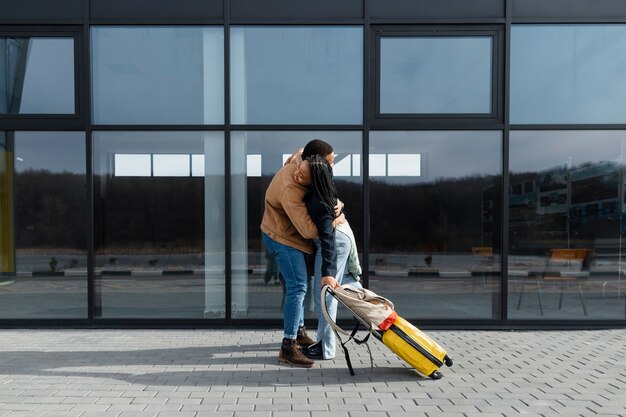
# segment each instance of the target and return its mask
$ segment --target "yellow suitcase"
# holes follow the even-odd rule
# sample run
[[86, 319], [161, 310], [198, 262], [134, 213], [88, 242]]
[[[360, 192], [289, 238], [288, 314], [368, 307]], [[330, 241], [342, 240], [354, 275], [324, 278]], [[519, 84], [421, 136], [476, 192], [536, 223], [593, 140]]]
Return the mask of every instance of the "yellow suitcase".
[[[389, 348], [393, 352], [419, 372], [434, 379], [439, 379], [443, 376], [438, 369], [443, 365], [452, 366], [453, 362], [444, 349], [429, 337], [395, 312], [393, 303], [387, 299], [378, 295], [367, 289], [360, 289], [344, 286], [333, 289], [326, 285], [322, 290], [321, 299], [326, 300], [326, 293], [330, 294], [357, 318], [358, 323], [351, 332], [344, 331], [330, 316], [327, 309], [326, 303], [322, 303], [322, 311], [328, 323], [334, 331], [344, 352], [351, 375], [355, 375], [346, 345], [351, 340], [358, 344], [367, 344], [370, 335], [373, 335]], [[355, 336], [359, 329], [359, 324], [364, 325], [370, 333], [360, 341]], [[350, 337], [344, 342], [341, 337], [340, 333]], [[375, 308], [363, 307], [371, 303]], [[370, 350], [370, 359], [373, 367], [373, 359]]]
[[442, 376], [438, 370], [444, 363], [449, 367], [453, 363], [444, 349], [428, 336], [402, 317], [399, 316], [389, 329], [383, 332], [381, 340], [389, 349], [419, 372], [434, 379], [440, 379]]

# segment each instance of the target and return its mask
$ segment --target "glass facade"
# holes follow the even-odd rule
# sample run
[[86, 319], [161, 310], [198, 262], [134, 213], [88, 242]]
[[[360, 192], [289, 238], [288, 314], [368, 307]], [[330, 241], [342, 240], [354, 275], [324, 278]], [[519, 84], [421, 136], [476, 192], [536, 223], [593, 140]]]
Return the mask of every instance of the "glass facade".
[[85, 135], [81, 132], [0, 132], [0, 220], [2, 228], [2, 237], [0, 249], [0, 318], [87, 318], [87, 227], [88, 223], [85, 145]]
[[501, 179], [501, 133], [496, 131], [413, 131], [383, 132], [377, 131], [370, 134], [370, 169], [369, 176], [370, 198], [370, 256], [369, 260], [370, 288], [393, 299], [397, 309], [410, 317], [433, 318], [494, 318], [499, 316], [500, 267], [500, 218], [498, 214], [499, 186]]
[[382, 37], [380, 48], [380, 113], [415, 114], [490, 113], [492, 109], [491, 97], [492, 93], [492, 65], [493, 41], [491, 37], [468, 36], [462, 37], [433, 36], [429, 37]]
[[511, 35], [511, 123], [524, 124], [561, 124], [626, 123], [626, 115], [622, 109], [626, 104], [626, 56], [623, 52], [626, 41], [626, 25], [569, 24], [565, 25], [513, 25]]
[[[233, 132], [231, 144], [232, 230], [232, 255], [233, 263], [232, 286], [233, 296], [232, 305], [233, 317], [246, 318], [282, 318], [283, 289], [276, 264], [266, 251], [261, 239], [260, 225], [263, 213], [265, 192], [275, 173], [282, 167], [285, 160], [312, 139], [319, 138], [332, 144], [335, 154], [334, 178], [340, 199], [346, 203], [346, 215], [358, 241], [357, 247], [362, 247], [362, 227], [363, 221], [361, 208], [362, 198], [361, 154], [362, 146], [361, 132], [301, 131], [247, 131]], [[305, 316], [313, 318], [313, 301], [309, 290], [305, 302]]]
[[185, 318], [224, 317], [224, 284], [224, 145], [222, 132], [94, 132], [94, 201], [95, 243], [98, 307], [102, 317], [146, 317]]
[[509, 289], [509, 317], [521, 318], [573, 320], [586, 318], [599, 319], [619, 319], [625, 316], [623, 279], [622, 238], [625, 230], [626, 204], [624, 159], [626, 131], [512, 131], [510, 159], [509, 225], [510, 249], [508, 263]]
[[362, 124], [363, 70], [363, 30], [359, 27], [232, 27], [231, 32], [231, 108], [233, 124]]
[[0, 37], [0, 114], [75, 114], [75, 93], [74, 42], [73, 38], [49, 37]]
[[223, 28], [183, 27], [94, 27], [92, 31], [92, 55], [93, 123], [98, 124], [153, 124], [157, 125], [170, 124], [222, 124], [224, 119], [223, 104], [224, 91], [223, 82], [224, 77]]
[[[107, 325], [279, 325], [282, 319], [283, 287], [277, 268], [263, 246], [260, 229], [266, 188], [287, 157], [316, 137], [329, 142], [335, 149], [335, 181], [356, 238], [364, 285], [393, 300], [400, 315], [419, 324], [454, 326], [626, 326], [626, 283], [621, 252], [626, 210], [626, 175], [624, 171], [626, 84], [625, 73], [626, 15], [604, 19], [591, 0], [580, 0], [565, 18], [556, 17], [536, 2], [494, 0], [468, 5], [463, 0], [450, 0], [451, 10], [399, 0], [385, 10], [372, 4], [322, 2], [322, 10], [280, 8], [281, 1], [223, 3], [225, 12], [192, 2], [188, 6], [199, 15], [167, 16], [160, 0], [151, 3], [154, 13], [141, 15], [139, 2], [112, 16], [81, 0], [87, 12], [77, 17], [24, 18], [25, 6], [6, 5], [0, 23], [0, 323]], [[313, 327], [315, 318], [310, 289], [304, 304], [308, 327]]]

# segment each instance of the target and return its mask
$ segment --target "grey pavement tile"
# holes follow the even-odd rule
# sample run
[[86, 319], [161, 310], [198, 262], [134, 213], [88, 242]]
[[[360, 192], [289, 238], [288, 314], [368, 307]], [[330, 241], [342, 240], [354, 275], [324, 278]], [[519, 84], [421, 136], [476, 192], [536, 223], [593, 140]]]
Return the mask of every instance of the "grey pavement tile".
[[255, 404], [254, 411], [269, 411], [276, 412], [280, 411], [282, 412], [289, 411], [292, 409], [290, 405], [286, 404]]
[[114, 412], [109, 411], [105, 412], [93, 411], [87, 411], [83, 413], [80, 417], [117, 417], [122, 412], [118, 411], [114, 411]]
[[118, 417], [156, 417], [158, 414], [158, 412], [154, 412], [134, 411], [122, 411], [119, 415]]

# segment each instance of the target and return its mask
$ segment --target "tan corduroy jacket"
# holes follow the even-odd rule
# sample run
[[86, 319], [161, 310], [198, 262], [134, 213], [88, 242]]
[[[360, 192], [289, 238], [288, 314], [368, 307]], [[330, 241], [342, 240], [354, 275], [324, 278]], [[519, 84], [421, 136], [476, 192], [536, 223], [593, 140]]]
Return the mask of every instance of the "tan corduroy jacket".
[[282, 167], [274, 176], [266, 192], [264, 213], [261, 225], [261, 230], [277, 242], [300, 250], [307, 253], [313, 253], [312, 239], [318, 236], [317, 228], [310, 217], [303, 199], [307, 189], [295, 182], [293, 178], [298, 165], [303, 160], [298, 155], [287, 165]]

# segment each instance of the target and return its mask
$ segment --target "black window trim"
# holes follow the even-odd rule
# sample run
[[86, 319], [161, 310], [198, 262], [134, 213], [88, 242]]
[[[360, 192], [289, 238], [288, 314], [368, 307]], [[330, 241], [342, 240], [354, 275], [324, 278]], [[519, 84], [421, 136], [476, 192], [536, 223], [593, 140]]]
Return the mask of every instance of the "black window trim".
[[[446, 123], [448, 127], [452, 123], [463, 125], [472, 125], [479, 124], [483, 126], [493, 124], [502, 124], [504, 119], [503, 115], [504, 75], [503, 67], [504, 57], [504, 25], [479, 25], [475, 26], [461, 25], [448, 25], [392, 26], [386, 25], [373, 27], [370, 41], [375, 53], [370, 70], [372, 98], [370, 105], [371, 122], [373, 126], [380, 127], [400, 124], [404, 127], [419, 127], [440, 125]], [[380, 113], [380, 65], [381, 39], [396, 37], [445, 37], [465, 37], [490, 36], [493, 41], [492, 55], [491, 112], [487, 113]]]
[[83, 127], [83, 107], [84, 107], [82, 90], [83, 82], [83, 72], [81, 58], [83, 55], [83, 38], [82, 34], [83, 30], [82, 26], [25, 26], [21, 27], [0, 25], [0, 38], [71, 38], [74, 42], [74, 113], [38, 113], [16, 114], [0, 114], [0, 127], [6, 127], [5, 131], [18, 127], [22, 128], [32, 124], [34, 127], [39, 122], [51, 127], [58, 124], [61, 121], [65, 121], [64, 126], [71, 128]]

